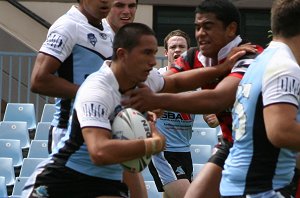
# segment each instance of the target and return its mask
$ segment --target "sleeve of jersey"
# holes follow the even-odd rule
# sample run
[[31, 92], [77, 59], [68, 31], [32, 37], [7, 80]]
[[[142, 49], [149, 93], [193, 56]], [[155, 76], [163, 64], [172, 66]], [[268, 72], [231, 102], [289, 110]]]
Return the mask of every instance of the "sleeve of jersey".
[[110, 112], [112, 112], [112, 101], [113, 101], [110, 91], [105, 90], [105, 88], [94, 85], [95, 81], [91, 83], [87, 83], [82, 85], [79, 90], [75, 102], [74, 107], [77, 113], [79, 123], [81, 128], [88, 127], [98, 127], [105, 128], [111, 131], [111, 127], [109, 119]]
[[46, 40], [42, 45], [39, 51], [49, 55], [50, 55], [56, 58], [60, 61], [63, 62], [71, 53], [74, 46], [76, 42], [77, 29], [77, 25], [76, 23], [60, 19], [55, 22], [51, 27], [48, 32]]
[[247, 54], [244, 56], [236, 62], [232, 69], [230, 74], [228, 75], [230, 76], [234, 76], [238, 78], [242, 79], [243, 76], [247, 70], [249, 66], [254, 60], [254, 59], [256, 56], [256, 54]]
[[188, 62], [187, 59], [187, 51], [185, 52], [178, 58], [176, 60], [170, 69], [173, 73], [176, 73], [188, 70], [192, 69], [191, 68], [191, 67]]
[[284, 65], [277, 64], [275, 67], [273, 64], [271, 68], [267, 69], [263, 77], [262, 90], [263, 98], [263, 102], [264, 106], [276, 103], [289, 103], [298, 107], [300, 100], [300, 75], [299, 77], [300, 70], [299, 66], [295, 64], [288, 65], [285, 60]]
[[163, 89], [164, 85], [165, 82], [163, 77], [156, 68], [153, 68], [149, 74], [149, 75], [146, 81], [145, 82], [146, 85], [154, 92], [158, 92]]

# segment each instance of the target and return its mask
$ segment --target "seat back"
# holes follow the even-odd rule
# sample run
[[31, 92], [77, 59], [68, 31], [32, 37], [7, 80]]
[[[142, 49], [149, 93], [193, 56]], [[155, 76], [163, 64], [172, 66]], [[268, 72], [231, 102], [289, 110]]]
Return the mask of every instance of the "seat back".
[[32, 140], [31, 143], [28, 154], [28, 158], [47, 158], [49, 157], [48, 148], [48, 141], [46, 140]]
[[153, 177], [150, 172], [149, 169], [148, 165], [142, 172], [141, 172], [143, 177], [145, 181], [154, 181]]
[[160, 192], [158, 192], [157, 188], [154, 181], [145, 181], [146, 188], [147, 192], [149, 198], [157, 198], [162, 197], [162, 193]]
[[22, 121], [27, 122], [27, 126], [29, 130], [32, 130], [36, 128], [36, 114], [34, 104], [30, 103], [8, 103], [5, 110], [4, 114], [3, 121]]
[[48, 140], [49, 138], [49, 131], [51, 124], [50, 122], [39, 122], [37, 125], [36, 131], [35, 134], [34, 140]]
[[13, 161], [12, 158], [7, 158], [1, 157], [0, 160], [0, 176], [6, 177], [5, 178], [5, 180], [6, 186], [10, 186], [14, 185], [15, 181], [15, 173], [13, 165]]
[[15, 167], [19, 167], [22, 165], [23, 159], [22, 150], [20, 144], [20, 140], [8, 139], [0, 139], [0, 157], [8, 157], [13, 159], [13, 166]]
[[191, 155], [193, 163], [201, 164], [205, 164], [208, 160], [212, 154], [212, 149], [211, 145], [191, 145], [190, 147], [191, 151]]
[[55, 113], [55, 104], [45, 104], [43, 109], [40, 122], [52, 122], [54, 113]]
[[207, 128], [199, 127], [195, 128], [194, 126], [192, 136], [189, 143], [194, 144], [210, 145], [213, 147], [217, 144], [218, 140], [217, 135], [217, 129], [215, 128]]
[[193, 167], [193, 179], [197, 178], [195, 177], [197, 176], [204, 166], [204, 164], [195, 164], [194, 162]]
[[12, 194], [14, 197], [17, 196], [21, 196], [23, 189], [24, 186], [28, 179], [28, 177], [17, 177], [13, 188]]
[[24, 158], [22, 168], [21, 166], [20, 175], [18, 176], [23, 177], [27, 177], [31, 176], [31, 175], [34, 171], [37, 165], [44, 160], [46, 159], [42, 158]]
[[4, 176], [0, 176], [0, 197], [8, 197], [6, 184], [5, 181], [5, 177]]
[[29, 148], [30, 144], [30, 140], [29, 133], [27, 127], [27, 123], [23, 121], [3, 121], [0, 126], [0, 139], [13, 139], [20, 140], [20, 144], [22, 149], [27, 148]]

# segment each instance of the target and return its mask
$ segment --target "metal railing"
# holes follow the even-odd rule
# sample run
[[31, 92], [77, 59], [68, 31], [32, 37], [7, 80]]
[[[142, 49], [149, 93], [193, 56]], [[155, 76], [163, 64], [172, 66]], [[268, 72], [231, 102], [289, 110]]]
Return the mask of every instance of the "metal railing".
[[[0, 112], [2, 113], [5, 111], [6, 103], [32, 103], [35, 105], [37, 122], [39, 120], [45, 103], [54, 103], [54, 98], [49, 97], [33, 93], [30, 90], [30, 78], [32, 70], [35, 60], [37, 53], [8, 52], [0, 51], [0, 98], [3, 105], [4, 106], [0, 105]], [[167, 65], [166, 57], [157, 57], [157, 65]], [[1, 121], [3, 117], [3, 114], [1, 114]]]

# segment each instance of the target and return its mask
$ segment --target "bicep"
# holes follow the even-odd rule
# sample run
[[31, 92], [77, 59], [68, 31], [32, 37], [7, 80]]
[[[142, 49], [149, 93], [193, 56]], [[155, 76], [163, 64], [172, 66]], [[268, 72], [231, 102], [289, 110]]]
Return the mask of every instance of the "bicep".
[[269, 139], [274, 145], [278, 145], [278, 141], [281, 141], [281, 134], [282, 136], [285, 131], [290, 131], [292, 128], [296, 123], [297, 109], [294, 105], [286, 103], [275, 103], [277, 104], [272, 104], [265, 107], [263, 111], [263, 115], [265, 124], [266, 132]]
[[86, 127], [82, 128], [82, 133], [84, 140], [84, 141], [86, 144], [90, 154], [92, 155], [97, 153], [105, 143], [107, 141], [111, 139], [111, 134], [110, 130], [104, 128], [96, 127]]
[[36, 59], [32, 75], [42, 76], [48, 74], [53, 74], [57, 71], [61, 64], [61, 62], [57, 59], [49, 55], [43, 53], [39, 53]]

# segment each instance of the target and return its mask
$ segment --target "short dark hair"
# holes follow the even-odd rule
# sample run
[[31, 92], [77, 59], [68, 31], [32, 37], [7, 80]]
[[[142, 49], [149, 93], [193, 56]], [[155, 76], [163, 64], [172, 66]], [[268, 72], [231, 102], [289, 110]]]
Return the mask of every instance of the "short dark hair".
[[300, 34], [300, 0], [275, 0], [273, 3], [271, 11], [271, 27], [273, 36], [277, 36], [275, 35], [281, 36], [287, 38], [295, 36]]
[[139, 23], [133, 22], [135, 23], [130, 23], [123, 26], [118, 30], [114, 38], [113, 45], [113, 53], [112, 60], [116, 60], [117, 58], [116, 53], [118, 48], [123, 48], [129, 51], [130, 51], [139, 44], [140, 40], [140, 37], [144, 35], [153, 35], [155, 38], [155, 34], [153, 30], [145, 24]]
[[171, 37], [175, 36], [179, 36], [184, 38], [185, 39], [187, 43], [187, 47], [190, 48], [190, 43], [191, 43], [189, 35], [185, 32], [179, 29], [175, 30], [174, 30], [169, 33], [164, 39], [164, 47], [167, 51], [168, 47], [168, 41]]
[[235, 22], [237, 23], [237, 30], [236, 35], [240, 35], [240, 13], [237, 7], [232, 3], [228, 0], [204, 0], [201, 4], [196, 7], [195, 13], [213, 13], [215, 14], [217, 19], [221, 21], [224, 25], [224, 27], [227, 27], [230, 23]]

